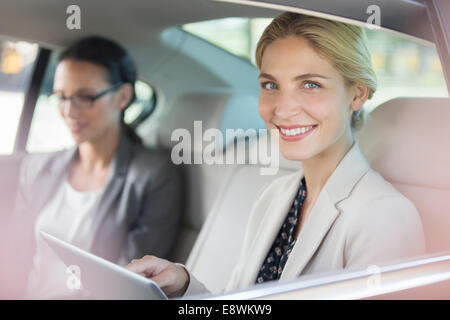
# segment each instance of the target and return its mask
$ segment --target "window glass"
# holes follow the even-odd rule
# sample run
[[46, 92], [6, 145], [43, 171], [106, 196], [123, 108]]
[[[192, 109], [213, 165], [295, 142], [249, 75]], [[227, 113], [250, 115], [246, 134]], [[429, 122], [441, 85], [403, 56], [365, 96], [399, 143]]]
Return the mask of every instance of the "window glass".
[[[56, 66], [57, 54], [53, 54], [50, 61], [37, 103], [32, 122], [26, 148], [28, 152], [33, 153], [50, 152], [72, 147], [75, 143], [71, 135], [70, 131], [65, 124], [63, 119], [59, 113], [58, 108], [49, 102], [48, 96], [52, 93], [53, 83], [53, 78]], [[149, 107], [154, 101], [154, 92], [152, 87], [148, 84], [142, 81], [137, 81], [135, 87], [137, 99], [133, 104], [128, 107], [125, 113], [125, 123], [130, 124], [137, 120]]]
[[271, 19], [263, 18], [254, 18], [250, 19], [246, 18], [227, 18], [223, 19], [220, 19], [187, 24], [183, 25], [182, 29], [203, 39], [233, 54], [247, 59], [254, 64], [254, 53], [257, 42], [265, 27], [270, 23]]
[[[366, 103], [365, 109], [370, 111], [385, 101], [398, 97], [417, 97], [421, 96], [436, 97], [448, 97], [445, 80], [438, 55], [434, 47], [403, 38], [384, 31], [366, 29], [369, 49], [372, 55], [372, 63], [377, 76], [378, 88], [372, 99]], [[251, 63], [255, 64], [254, 55], [257, 42], [264, 29], [272, 19], [260, 18], [226, 18], [183, 25], [182, 29], [203, 39], [235, 55], [248, 59]]]
[[391, 99], [398, 97], [448, 97], [445, 79], [437, 52], [435, 47], [423, 44], [384, 32], [366, 29], [366, 31], [369, 41], [368, 45], [372, 56], [372, 64], [377, 76], [378, 86], [377, 90], [372, 99], [366, 103], [366, 109], [371, 110], [382, 103]]
[[155, 102], [154, 91], [152, 87], [146, 82], [138, 80], [135, 84], [136, 100], [133, 104], [128, 107], [125, 112], [125, 123], [130, 124], [134, 123], [136, 121], [141, 118], [141, 116], [154, 107], [153, 105]]
[[13, 153], [20, 117], [22, 112], [25, 95], [32, 73], [38, 50], [38, 45], [21, 41], [15, 42], [14, 41], [0, 40], [0, 110], [1, 114], [0, 119], [0, 155], [8, 155]]

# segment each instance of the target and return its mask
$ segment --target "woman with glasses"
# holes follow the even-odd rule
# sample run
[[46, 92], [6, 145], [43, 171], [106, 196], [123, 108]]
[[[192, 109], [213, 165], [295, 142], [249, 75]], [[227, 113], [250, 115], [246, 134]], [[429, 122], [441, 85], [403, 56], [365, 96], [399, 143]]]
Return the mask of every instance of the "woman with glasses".
[[[124, 111], [135, 99], [134, 85], [136, 80], [136, 71], [130, 55], [116, 43], [100, 37], [90, 37], [77, 42], [60, 54], [54, 77], [53, 93], [50, 100], [58, 108], [76, 143], [76, 148], [50, 154], [29, 156], [24, 162], [21, 176], [19, 196], [13, 229], [20, 238], [20, 251], [15, 260], [19, 260], [17, 274], [27, 274], [26, 296], [30, 298], [73, 298], [82, 296], [81, 291], [67, 285], [71, 274], [40, 238], [40, 232], [44, 231], [109, 260], [122, 265], [132, 259], [147, 253], [168, 257], [177, 235], [181, 208], [182, 183], [178, 168], [171, 162], [170, 154], [144, 148], [140, 139], [132, 129], [124, 123]], [[14, 286], [20, 287], [18, 278]]]

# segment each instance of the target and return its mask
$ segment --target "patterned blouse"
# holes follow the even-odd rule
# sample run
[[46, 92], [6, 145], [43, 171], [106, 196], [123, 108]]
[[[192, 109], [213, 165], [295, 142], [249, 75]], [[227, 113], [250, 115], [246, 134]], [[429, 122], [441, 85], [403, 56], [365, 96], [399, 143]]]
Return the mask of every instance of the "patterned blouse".
[[306, 184], [303, 176], [297, 195], [277, 236], [263, 263], [256, 280], [256, 284], [272, 280], [276, 280], [280, 278], [287, 260], [296, 242], [294, 238], [295, 229], [298, 218], [298, 214], [301, 207], [306, 196]]

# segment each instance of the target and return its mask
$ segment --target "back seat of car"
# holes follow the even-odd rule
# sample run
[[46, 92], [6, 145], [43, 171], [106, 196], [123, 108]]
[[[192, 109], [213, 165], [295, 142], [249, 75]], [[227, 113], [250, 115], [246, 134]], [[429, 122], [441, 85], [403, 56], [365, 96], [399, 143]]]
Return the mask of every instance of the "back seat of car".
[[[182, 128], [188, 130], [191, 134], [191, 140], [192, 144], [184, 151], [190, 154], [192, 160], [196, 154], [201, 154], [202, 149], [197, 147], [201, 144], [202, 137], [194, 136], [194, 121], [202, 121], [203, 130], [210, 128], [218, 128], [222, 114], [230, 95], [226, 93], [190, 93], [182, 95], [176, 99], [170, 107], [168, 112], [161, 117], [158, 133], [158, 145], [164, 148], [171, 150], [179, 141], [171, 141], [171, 137], [174, 130]], [[192, 247], [212, 205], [214, 195], [218, 193], [219, 183], [215, 182], [216, 176], [220, 181], [225, 173], [219, 168], [211, 171], [211, 167], [198, 164], [180, 164], [183, 170], [185, 185], [185, 209], [183, 213], [181, 229], [178, 242], [172, 256], [172, 260], [183, 263], [186, 261]]]
[[[192, 162], [196, 156], [201, 156], [203, 149], [209, 142], [202, 142], [202, 136], [194, 134], [194, 121], [201, 121], [203, 133], [210, 128], [222, 128], [224, 125], [223, 121], [225, 117], [231, 117], [230, 111], [237, 106], [253, 104], [256, 108], [257, 97], [244, 94], [233, 94], [229, 92], [212, 90], [205, 92], [192, 92], [181, 95], [171, 105], [167, 113], [161, 116], [158, 133], [158, 145], [169, 150], [180, 142], [170, 140], [174, 130], [182, 128], [188, 130], [191, 134], [191, 145], [183, 151], [190, 153]], [[174, 261], [185, 263], [203, 225], [216, 202], [221, 198], [227, 187], [228, 182], [236, 169], [243, 166], [230, 164], [219, 165], [197, 164], [180, 164], [183, 169], [186, 192], [185, 207], [179, 240], [172, 257]], [[221, 151], [227, 142], [223, 140], [223, 145], [217, 146]]]
[[357, 136], [362, 151], [370, 162], [373, 169], [377, 171], [403, 194], [414, 203], [421, 216], [424, 229], [428, 254], [450, 250], [450, 127], [449, 123], [450, 115], [450, 98], [397, 98], [386, 102], [373, 110], [362, 130]]
[[[373, 167], [407, 197], [413, 201], [421, 215], [426, 235], [428, 252], [435, 252], [450, 249], [450, 171], [448, 167], [450, 160], [450, 150], [444, 146], [450, 141], [450, 127], [446, 124], [450, 116], [449, 99], [442, 98], [399, 98], [387, 102], [374, 110], [363, 128], [356, 137], [363, 152]], [[273, 176], [260, 176], [261, 164], [209, 165], [183, 165], [186, 175], [188, 196], [185, 215], [178, 245], [173, 257], [174, 261], [185, 262], [190, 271], [214, 293], [220, 292], [226, 284], [238, 257], [247, 221], [255, 196], [264, 184], [282, 175], [298, 170], [300, 163], [288, 161], [280, 156], [279, 172]], [[183, 98], [183, 108], [171, 114], [171, 125], [164, 124], [166, 147], [170, 128], [189, 127], [194, 120], [204, 119], [203, 128], [218, 128], [226, 103], [230, 99], [230, 95], [222, 95], [214, 101], [203, 101], [213, 97], [200, 94]], [[258, 142], [254, 141], [247, 146], [249, 151], [258, 146]], [[209, 109], [202, 105], [202, 101], [217, 107]], [[235, 148], [237, 144], [231, 143], [225, 151]], [[192, 149], [192, 153], [201, 151]]]

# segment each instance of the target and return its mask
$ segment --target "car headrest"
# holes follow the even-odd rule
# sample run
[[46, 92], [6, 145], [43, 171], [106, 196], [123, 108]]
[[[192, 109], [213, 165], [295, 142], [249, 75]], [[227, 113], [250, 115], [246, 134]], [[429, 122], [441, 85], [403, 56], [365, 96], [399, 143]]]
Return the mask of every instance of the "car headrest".
[[401, 184], [423, 186], [434, 188], [450, 188], [450, 98], [396, 98], [381, 105], [371, 112], [364, 127], [355, 135], [362, 151], [369, 161], [373, 169], [377, 171], [386, 179], [394, 184]]
[[[171, 137], [174, 130], [179, 129], [184, 129], [188, 130], [191, 136], [191, 152], [201, 152], [202, 140], [202, 135], [194, 135], [194, 121], [201, 121], [203, 132], [210, 128], [219, 128], [223, 112], [226, 105], [230, 98], [231, 93], [220, 93], [214, 92], [208, 93], [202, 92], [198, 93], [194, 92], [190, 92], [179, 96], [174, 102], [169, 112], [162, 116], [158, 133], [158, 144], [163, 147], [170, 149], [179, 142], [177, 141], [171, 141]], [[195, 147], [201, 150], [194, 150]]]
[[[191, 139], [191, 149], [185, 151], [196, 152], [202, 152], [202, 147], [212, 142], [206, 141], [202, 143], [203, 135], [207, 129], [213, 128], [221, 131], [223, 139], [213, 141], [216, 143], [218, 150], [221, 150], [233, 140], [233, 134], [226, 134], [227, 129], [235, 130], [240, 128], [244, 131], [251, 128], [256, 129], [265, 127], [263, 122], [258, 115], [257, 107], [258, 99], [257, 95], [245, 93], [232, 93], [224, 91], [216, 91], [212, 90], [207, 92], [191, 92], [183, 94], [175, 100], [168, 113], [162, 116], [160, 123], [160, 128], [158, 138], [159, 145], [165, 148], [170, 149], [180, 141], [171, 141], [172, 132], [176, 129], [185, 129], [190, 133]], [[194, 121], [201, 121], [201, 131], [194, 133]]]

